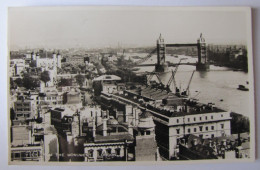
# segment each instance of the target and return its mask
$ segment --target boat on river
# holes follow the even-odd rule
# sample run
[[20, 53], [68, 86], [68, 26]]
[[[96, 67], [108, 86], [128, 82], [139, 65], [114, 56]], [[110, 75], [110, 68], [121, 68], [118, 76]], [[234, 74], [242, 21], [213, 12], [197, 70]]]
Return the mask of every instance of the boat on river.
[[243, 85], [239, 85], [237, 89], [243, 91], [249, 91], [249, 89]]

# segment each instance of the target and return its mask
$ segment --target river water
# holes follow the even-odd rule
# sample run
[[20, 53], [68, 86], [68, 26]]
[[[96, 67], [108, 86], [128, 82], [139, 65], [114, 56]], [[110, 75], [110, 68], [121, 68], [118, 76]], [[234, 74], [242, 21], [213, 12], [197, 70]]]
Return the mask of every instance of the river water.
[[[219, 67], [211, 65], [209, 71], [205, 72], [200, 72], [196, 71], [193, 76], [190, 86], [190, 97], [197, 99], [203, 103], [207, 103], [212, 102], [218, 107], [228, 111], [232, 111], [247, 116], [251, 115], [249, 111], [250, 104], [249, 91], [242, 91], [237, 89], [239, 84], [246, 85], [246, 81], [249, 81], [248, 73], [240, 71], [234, 71], [225, 67]], [[183, 90], [186, 89], [191, 76], [193, 70], [196, 70], [195, 66], [187, 65], [180, 65], [177, 72], [175, 76], [176, 85]], [[192, 63], [196, 63], [198, 58], [186, 56], [180, 56], [176, 57], [172, 56], [167, 56], [165, 61], [169, 61], [173, 63], [178, 63], [181, 57], [186, 59], [181, 62], [183, 63], [187, 62]], [[165, 73], [161, 73], [160, 77], [163, 83], [166, 85], [171, 75], [171, 72], [167, 72]], [[154, 66], [144, 67], [137, 67], [140, 69], [136, 72], [150, 72], [154, 70]], [[143, 64], [150, 64], [156, 62], [156, 56], [154, 55]], [[140, 56], [142, 57], [148, 54], [142, 54], [138, 53], [136, 54], [132, 54], [127, 56]], [[169, 71], [175, 69], [175, 67], [169, 67]], [[171, 88], [174, 92], [174, 87], [172, 84]], [[152, 78], [156, 81], [156, 75]]]

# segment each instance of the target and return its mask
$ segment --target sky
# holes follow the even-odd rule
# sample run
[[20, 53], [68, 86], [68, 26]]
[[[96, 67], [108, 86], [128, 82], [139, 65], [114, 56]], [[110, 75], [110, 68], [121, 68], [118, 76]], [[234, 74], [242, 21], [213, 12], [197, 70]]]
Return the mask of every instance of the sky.
[[197, 8], [146, 7], [11, 7], [8, 12], [8, 41], [11, 50], [22, 48], [73, 48], [77, 47], [90, 48], [116, 47], [119, 45], [123, 47], [138, 46], [155, 46], [157, 39], [161, 33], [166, 43], [196, 43], [201, 32], [205, 38], [207, 43], [224, 44], [246, 44], [248, 35], [247, 14], [244, 10], [217, 8], [218, 9], [209, 8], [200, 10]]

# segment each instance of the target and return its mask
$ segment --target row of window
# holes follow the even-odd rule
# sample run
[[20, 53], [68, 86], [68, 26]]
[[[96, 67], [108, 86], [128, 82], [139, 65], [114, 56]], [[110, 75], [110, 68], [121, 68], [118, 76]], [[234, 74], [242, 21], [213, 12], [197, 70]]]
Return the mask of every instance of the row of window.
[[24, 152], [16, 152], [11, 154], [11, 157], [14, 158], [26, 158], [35, 157], [39, 157], [41, 155], [40, 151], [28, 151]]
[[30, 111], [32, 109], [28, 108], [17, 108], [16, 111]]
[[[190, 122], [192, 120], [189, 118], [187, 118], [187, 122]], [[214, 116], [212, 115], [210, 117], [212, 121], [214, 118]], [[195, 116], [193, 119], [193, 121], [196, 121], [197, 120]], [[208, 120], [208, 116], [205, 116], [205, 120]], [[199, 117], [199, 120], [202, 121], [202, 117]], [[178, 122], [176, 123], [179, 123], [179, 119], [175, 120]], [[221, 114], [221, 117], [223, 117], [223, 114]]]
[[[57, 98], [60, 99], [62, 98], [62, 96], [56, 97], [57, 96], [53, 97], [47, 97], [47, 100], [56, 100]], [[44, 100], [45, 100], [45, 97], [38, 97], [35, 99], [39, 100], [37, 99]]]
[[[203, 126], [199, 126], [199, 128], [198, 128], [200, 132], [203, 131]], [[179, 134], [180, 134], [180, 129], [176, 129], [176, 133]], [[205, 128], [205, 131], [208, 131], [209, 129], [209, 128], [207, 125]], [[211, 130], [215, 130], [215, 126], [211, 126], [210, 130], [211, 128]], [[193, 128], [193, 132], [197, 132], [197, 128], [195, 128], [197, 127]], [[191, 128], [188, 128], [187, 131], [189, 133], [191, 133]], [[224, 129], [224, 124], [221, 124], [221, 129]]]
[[[102, 149], [98, 149], [97, 152], [97, 156], [99, 157], [104, 155], [102, 154], [108, 154], [108, 155], [112, 153], [112, 152], [111, 148], [109, 148], [104, 150]], [[88, 155], [89, 157], [93, 157], [94, 149], [93, 151], [92, 149], [88, 151]], [[120, 148], [116, 148], [115, 150], [115, 154], [119, 156], [120, 155], [120, 151], [121, 149]]]
[[30, 117], [30, 113], [23, 113], [25, 114], [20, 113], [15, 115], [17, 116], [15, 117]]
[[[62, 101], [60, 101], [56, 102], [48, 103], [51, 104], [55, 105], [58, 104], [62, 104]], [[45, 102], [44, 101], [38, 102], [37, 100], [36, 104], [44, 104]]]
[[28, 107], [31, 105], [29, 103], [16, 103], [17, 108], [18, 107], [23, 107], [21, 106]]

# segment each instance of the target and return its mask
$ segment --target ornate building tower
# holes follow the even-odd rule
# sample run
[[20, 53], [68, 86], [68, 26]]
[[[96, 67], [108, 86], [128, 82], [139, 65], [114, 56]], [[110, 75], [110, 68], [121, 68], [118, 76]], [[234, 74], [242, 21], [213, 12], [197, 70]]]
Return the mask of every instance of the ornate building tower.
[[196, 66], [196, 70], [199, 71], [205, 71], [209, 69], [209, 65], [207, 57], [206, 43], [204, 37], [203, 39], [202, 34], [201, 32], [200, 37], [197, 41], [198, 51], [198, 62]]
[[157, 41], [157, 63], [155, 67], [155, 71], [158, 72], [164, 72], [167, 68], [167, 66], [165, 64], [165, 60], [166, 46], [164, 42], [164, 40], [161, 35], [160, 33], [159, 39]]

